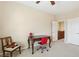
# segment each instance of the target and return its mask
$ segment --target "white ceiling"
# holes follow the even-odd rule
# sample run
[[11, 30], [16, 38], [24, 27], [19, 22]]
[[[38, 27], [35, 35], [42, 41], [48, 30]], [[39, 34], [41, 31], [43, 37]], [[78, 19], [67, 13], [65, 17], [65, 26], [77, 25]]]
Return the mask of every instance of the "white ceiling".
[[56, 4], [52, 6], [49, 1], [42, 1], [38, 4], [36, 4], [36, 1], [22, 1], [20, 2], [19, 0], [19, 2], [28, 6], [32, 6], [30, 7], [36, 8], [43, 11], [47, 12], [51, 14], [57, 15], [61, 15], [66, 14], [70, 12], [73, 12], [79, 9], [79, 1], [55, 1]]

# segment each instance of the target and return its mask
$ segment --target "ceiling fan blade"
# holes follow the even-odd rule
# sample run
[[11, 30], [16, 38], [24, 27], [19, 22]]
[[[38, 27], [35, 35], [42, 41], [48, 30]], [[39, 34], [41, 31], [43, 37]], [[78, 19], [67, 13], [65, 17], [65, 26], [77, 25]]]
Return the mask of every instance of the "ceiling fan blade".
[[39, 2], [41, 1], [36, 1], [37, 4], [41, 3]]
[[53, 6], [55, 3], [55, 1], [50, 1], [50, 2]]

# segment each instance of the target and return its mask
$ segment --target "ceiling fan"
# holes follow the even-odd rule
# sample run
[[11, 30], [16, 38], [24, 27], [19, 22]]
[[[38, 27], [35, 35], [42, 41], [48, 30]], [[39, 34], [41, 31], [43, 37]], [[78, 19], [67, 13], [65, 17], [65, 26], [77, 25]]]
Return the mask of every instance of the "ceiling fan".
[[[54, 5], [55, 3], [55, 1], [50, 1], [51, 5]], [[39, 4], [40, 2], [41, 1], [36, 1], [36, 4]]]

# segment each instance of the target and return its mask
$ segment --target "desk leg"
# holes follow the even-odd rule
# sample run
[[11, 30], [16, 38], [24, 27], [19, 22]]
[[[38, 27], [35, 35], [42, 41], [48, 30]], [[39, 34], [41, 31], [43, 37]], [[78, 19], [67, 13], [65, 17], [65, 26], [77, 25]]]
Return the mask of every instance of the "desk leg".
[[32, 54], [34, 54], [34, 43], [32, 43]]
[[30, 48], [30, 39], [28, 39], [28, 48]]
[[51, 49], [51, 38], [49, 38], [49, 46]]

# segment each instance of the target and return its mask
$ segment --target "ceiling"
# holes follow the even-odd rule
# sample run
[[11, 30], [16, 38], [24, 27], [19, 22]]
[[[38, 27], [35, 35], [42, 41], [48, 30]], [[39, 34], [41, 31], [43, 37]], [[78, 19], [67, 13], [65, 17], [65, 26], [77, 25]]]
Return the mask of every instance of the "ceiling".
[[30, 6], [37, 9], [44, 11], [51, 14], [58, 15], [69, 14], [67, 13], [73, 12], [77, 10], [79, 10], [79, 1], [55, 1], [56, 4], [52, 6], [49, 1], [42, 1], [38, 4], [36, 4], [36, 1], [20, 1], [22, 2], [18, 1], [21, 3], [25, 5]]

